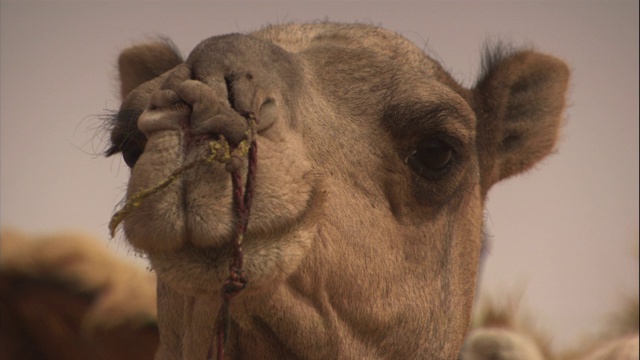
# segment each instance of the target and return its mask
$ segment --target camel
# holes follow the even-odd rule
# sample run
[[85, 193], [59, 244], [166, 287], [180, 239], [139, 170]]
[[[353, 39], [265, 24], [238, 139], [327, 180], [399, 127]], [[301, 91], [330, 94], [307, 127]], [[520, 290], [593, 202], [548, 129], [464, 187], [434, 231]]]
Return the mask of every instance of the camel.
[[[204, 359], [221, 349], [215, 340], [219, 309], [224, 305], [219, 290], [229, 275], [229, 262], [239, 257], [233, 241], [239, 221], [234, 212], [231, 171], [244, 180], [252, 170], [243, 154], [218, 152], [221, 147], [238, 149], [254, 140], [258, 149], [250, 217], [242, 242], [244, 287], [230, 303], [224, 350], [225, 359], [456, 359], [469, 327], [483, 237], [483, 206], [492, 184], [530, 169], [555, 149], [565, 105], [570, 70], [560, 59], [531, 50], [518, 51], [498, 46], [486, 51], [479, 80], [471, 89], [461, 86], [439, 64], [402, 36], [374, 26], [326, 23], [274, 25], [250, 34], [231, 34], [204, 39], [185, 60], [168, 41], [149, 42], [124, 50], [119, 58], [122, 104], [113, 119], [109, 156], [120, 152], [131, 169], [126, 198], [131, 206], [120, 216], [127, 241], [146, 256], [157, 275], [157, 304], [160, 344], [156, 359]], [[228, 163], [199, 160], [227, 157]]]
[[158, 331], [156, 323], [155, 275], [129, 263], [104, 248], [104, 243], [79, 232], [63, 232], [51, 234], [35, 235], [5, 227], [0, 234], [0, 352], [0, 358], [7, 360], [82, 360], [90, 359], [119, 360], [127, 359], [152, 360], [158, 345]]
[[[142, 359], [153, 359], [159, 340], [156, 312], [156, 277], [150, 270], [134, 266], [106, 249], [100, 240], [83, 234], [66, 232], [53, 234], [33, 235], [11, 229], [3, 229], [0, 238], [0, 315], [0, 358], [9, 360]], [[469, 360], [515, 359], [520, 360], [579, 360], [638, 359], [638, 299], [631, 300], [612, 317], [613, 321], [597, 336], [591, 336], [573, 346], [572, 350], [557, 352], [550, 348], [550, 333], [542, 330], [522, 308], [521, 300], [508, 296], [499, 300], [484, 293], [476, 303], [471, 329], [468, 333], [458, 359]]]
[[582, 339], [568, 349], [554, 351], [551, 346], [552, 338], [534, 320], [532, 314], [524, 310], [520, 299], [508, 296], [498, 301], [493, 297], [485, 296], [476, 306], [472, 328], [468, 334], [458, 360], [520, 359], [525, 360], [637, 360], [640, 348], [638, 301], [637, 296], [628, 298], [618, 310], [613, 313], [607, 324], [601, 324], [602, 330], [597, 334], [582, 335]]

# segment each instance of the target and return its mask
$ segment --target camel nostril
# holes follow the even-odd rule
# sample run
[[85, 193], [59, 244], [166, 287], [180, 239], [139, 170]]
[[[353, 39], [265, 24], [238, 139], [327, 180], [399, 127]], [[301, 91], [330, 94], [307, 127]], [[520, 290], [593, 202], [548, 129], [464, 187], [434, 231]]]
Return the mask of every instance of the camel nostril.
[[238, 114], [234, 112], [224, 112], [200, 122], [197, 127], [192, 128], [190, 135], [193, 136], [198, 136], [205, 135], [210, 136], [223, 135], [232, 144], [237, 145], [245, 139], [248, 126], [247, 121]]
[[236, 79], [236, 75], [230, 74], [224, 76], [224, 79], [227, 91], [227, 95], [229, 104], [231, 107], [235, 107], [235, 97], [233, 89], [233, 83]]
[[167, 108], [181, 108], [181, 106], [186, 106], [186, 105], [174, 90], [164, 89], [158, 91], [153, 94], [150, 100], [150, 109]]
[[265, 131], [275, 123], [278, 117], [278, 107], [275, 99], [269, 97], [264, 101], [260, 107], [257, 117], [260, 120], [257, 124], [257, 130], [260, 132]]
[[275, 106], [275, 99], [270, 97], [269, 97], [264, 100], [260, 107], [260, 111], [262, 111], [265, 107], [270, 106]]

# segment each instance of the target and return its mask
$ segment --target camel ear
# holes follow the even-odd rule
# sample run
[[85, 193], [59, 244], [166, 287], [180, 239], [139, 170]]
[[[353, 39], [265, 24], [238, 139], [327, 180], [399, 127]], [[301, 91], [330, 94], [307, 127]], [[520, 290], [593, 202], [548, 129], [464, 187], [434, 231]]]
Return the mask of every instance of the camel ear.
[[477, 144], [482, 176], [482, 188], [485, 193], [496, 182], [529, 169], [553, 151], [556, 144], [564, 110], [569, 79], [569, 70], [566, 64], [559, 59], [532, 51], [522, 51], [505, 55], [505, 51], [499, 49], [486, 52], [483, 64], [483, 73], [473, 91], [475, 109], [478, 117], [477, 134]]
[[138, 45], [126, 49], [119, 55], [118, 62], [121, 90], [121, 98], [123, 99], [134, 89], [141, 84], [145, 82], [153, 79], [183, 62], [182, 56], [170, 40], [167, 39]]

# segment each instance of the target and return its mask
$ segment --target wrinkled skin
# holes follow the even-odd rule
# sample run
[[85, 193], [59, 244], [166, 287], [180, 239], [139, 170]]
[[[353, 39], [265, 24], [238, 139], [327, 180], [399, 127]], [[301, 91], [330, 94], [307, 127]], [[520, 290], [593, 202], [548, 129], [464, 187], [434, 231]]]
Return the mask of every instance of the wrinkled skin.
[[[124, 50], [119, 60], [123, 102], [113, 128], [110, 154], [121, 152], [132, 167], [127, 197], [159, 183], [181, 166], [209, 153], [208, 140], [223, 135], [234, 143], [242, 140], [248, 125], [242, 114], [253, 113], [259, 118], [256, 187], [244, 249], [248, 287], [232, 301], [230, 338], [226, 351], [227, 359], [455, 359], [468, 329], [482, 241], [482, 214], [487, 191], [496, 182], [530, 168], [553, 150], [561, 121], [569, 75], [566, 65], [552, 57], [531, 51], [487, 53], [481, 78], [472, 90], [461, 87], [440, 66], [407, 40], [391, 32], [369, 26], [323, 23], [269, 27], [250, 35], [236, 34], [210, 38], [196, 47], [184, 62], [167, 43], [151, 43]], [[230, 176], [221, 163], [203, 163], [184, 173], [176, 183], [146, 199], [123, 222], [127, 241], [147, 255], [158, 276], [158, 309], [161, 343], [156, 359], [204, 359], [213, 337], [221, 285], [228, 273], [233, 221]]]

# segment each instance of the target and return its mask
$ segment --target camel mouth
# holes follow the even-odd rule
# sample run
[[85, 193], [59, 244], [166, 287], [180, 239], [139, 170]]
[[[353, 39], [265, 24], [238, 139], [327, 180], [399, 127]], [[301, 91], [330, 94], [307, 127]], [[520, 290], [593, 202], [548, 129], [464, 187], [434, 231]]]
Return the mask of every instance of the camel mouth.
[[[144, 152], [132, 170], [124, 211], [116, 213], [110, 227], [113, 231], [123, 219], [126, 238], [135, 248], [148, 254], [177, 252], [187, 244], [191, 244], [198, 248], [221, 248], [230, 243], [235, 227], [232, 180], [227, 164], [216, 161], [208, 161], [212, 155], [211, 141], [203, 140], [186, 146], [184, 134], [181, 130], [164, 130], [156, 133], [149, 138]], [[294, 140], [285, 142], [261, 136], [257, 140], [258, 148], [256, 177], [253, 202], [249, 217], [248, 237], [263, 237], [262, 234], [281, 233], [299, 223], [306, 212], [318, 184], [312, 164], [305, 158]], [[246, 179], [248, 160], [239, 158], [239, 171], [242, 185]]]
[[[225, 204], [227, 207], [218, 213], [202, 213], [202, 204], [195, 205], [194, 197], [200, 196], [190, 189], [186, 181], [183, 184], [183, 191], [182, 204], [175, 205], [184, 208], [187, 239], [183, 247], [192, 247], [196, 250], [214, 251], [215, 255], [206, 255], [207, 259], [213, 260], [217, 259], [219, 253], [228, 253], [237, 234], [236, 223], [241, 220], [235, 215], [232, 192], [237, 190], [229, 186], [219, 186], [224, 192], [218, 199], [218, 204]], [[254, 199], [254, 206], [250, 209], [246, 233], [243, 236], [243, 246], [249, 246], [255, 242], [265, 241], [265, 239], [280, 239], [289, 233], [297, 231], [299, 227], [309, 222], [316, 220], [316, 215], [324, 200], [318, 179], [312, 172], [301, 176], [303, 178], [310, 178], [312, 183], [299, 208], [286, 214], [264, 199], [264, 193], [255, 192]], [[243, 192], [247, 190], [243, 187]]]
[[[273, 281], [296, 268], [306, 253], [317, 231], [317, 220], [321, 215], [325, 201], [324, 191], [315, 186], [303, 210], [296, 216], [283, 219], [274, 227], [270, 222], [269, 226], [257, 221], [253, 223], [250, 215], [248, 230], [242, 242], [244, 261], [244, 270], [249, 280], [248, 292], [261, 288], [266, 282]], [[174, 251], [152, 252], [147, 254], [152, 267], [160, 279], [179, 291], [194, 295], [209, 295], [218, 290], [229, 273], [229, 265], [232, 258], [233, 246], [233, 234], [217, 237], [224, 239], [207, 246], [198, 245], [202, 239], [190, 239], [180, 248]]]

